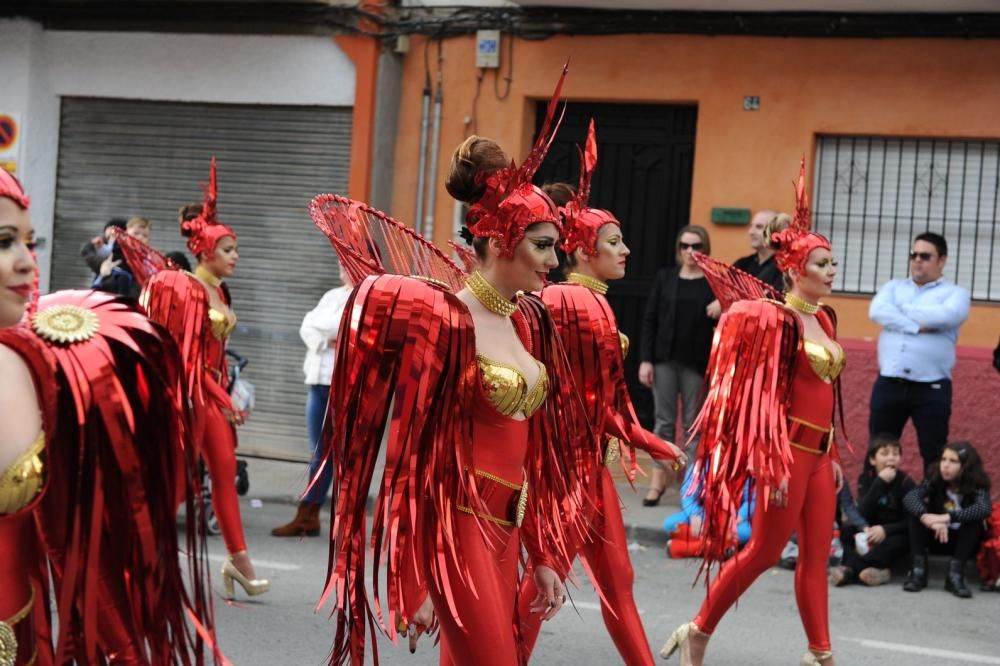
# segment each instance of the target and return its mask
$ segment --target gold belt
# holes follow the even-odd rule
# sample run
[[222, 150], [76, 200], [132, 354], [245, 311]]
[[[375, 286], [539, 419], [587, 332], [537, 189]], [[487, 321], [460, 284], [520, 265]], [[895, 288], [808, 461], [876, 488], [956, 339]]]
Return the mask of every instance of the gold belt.
[[[32, 587], [28, 603], [14, 615], [0, 622], [0, 666], [12, 666], [16, 663], [19, 647], [15, 627], [30, 614], [34, 603], [34, 587]], [[36, 662], [37, 652], [33, 646], [31, 656], [25, 666], [31, 666]]]
[[219, 385], [224, 386], [222, 378], [223, 374], [220, 369], [211, 367], [205, 364], [204, 369], [214, 377], [216, 381]]
[[517, 500], [509, 514], [509, 518], [503, 518], [483, 511], [479, 511], [467, 505], [458, 505], [457, 509], [462, 512], [488, 521], [503, 527], [518, 527], [522, 525], [527, 505], [528, 491], [528, 480], [524, 481], [520, 486], [487, 471], [475, 469], [476, 476], [493, 482], [510, 491], [518, 491]]
[[793, 447], [814, 454], [822, 454], [827, 452], [834, 438], [834, 427], [825, 428], [800, 418], [789, 416], [790, 423], [788, 432], [789, 436], [789, 444]]

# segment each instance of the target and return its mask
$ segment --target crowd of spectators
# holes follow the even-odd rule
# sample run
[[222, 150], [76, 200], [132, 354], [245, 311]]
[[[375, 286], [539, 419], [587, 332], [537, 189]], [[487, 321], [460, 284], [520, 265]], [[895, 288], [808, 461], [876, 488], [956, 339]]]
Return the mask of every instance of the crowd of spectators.
[[[830, 550], [830, 584], [878, 586], [891, 581], [894, 569], [907, 572], [902, 589], [915, 593], [927, 586], [929, 553], [948, 557], [945, 588], [960, 599], [972, 596], [964, 578], [969, 563], [978, 554], [982, 589], [1000, 589], [1000, 531], [990, 537], [986, 524], [991, 514], [990, 482], [975, 446], [963, 441], [948, 443], [952, 398], [952, 380], [959, 329], [970, 313], [970, 292], [943, 275], [948, 258], [948, 243], [942, 235], [927, 230], [913, 238], [907, 276], [890, 280], [879, 289], [870, 304], [869, 317], [881, 327], [878, 343], [878, 374], [872, 386], [868, 427], [870, 442], [854, 492], [847, 482], [839, 493], [835, 537]], [[680, 412], [684, 438], [700, 408], [702, 381], [716, 323], [721, 312], [692, 256], [695, 251], [710, 253], [709, 233], [701, 227], [687, 226], [677, 234], [677, 265], [659, 271], [649, 297], [642, 332], [639, 382], [653, 389], [656, 434], [673, 442]], [[668, 557], [699, 557], [704, 547], [701, 532], [700, 482], [688, 469], [681, 490], [681, 510], [664, 519]], [[783, 292], [785, 281], [763, 236], [763, 229], [776, 218], [788, 224], [789, 216], [763, 209], [752, 217], [748, 232], [751, 252], [733, 265]], [[912, 475], [901, 469], [903, 428], [909, 420], [916, 431], [922, 467]], [[752, 491], [747, 488], [730, 548], [733, 553], [750, 539], [754, 504]], [[644, 506], [656, 506], [669, 482], [665, 469], [654, 468]], [[781, 565], [794, 569], [798, 555], [795, 535], [782, 553]], [[1000, 372], [1000, 344], [992, 361]]]

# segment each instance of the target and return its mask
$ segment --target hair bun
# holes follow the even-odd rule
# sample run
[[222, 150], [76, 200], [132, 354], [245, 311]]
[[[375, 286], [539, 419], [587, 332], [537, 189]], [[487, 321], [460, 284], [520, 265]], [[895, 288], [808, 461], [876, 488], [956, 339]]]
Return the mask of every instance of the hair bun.
[[476, 203], [482, 196], [486, 188], [484, 176], [509, 165], [509, 159], [500, 146], [492, 140], [474, 135], [470, 135], [454, 150], [445, 184], [446, 190], [454, 199], [471, 204]]
[[202, 203], [191, 203], [183, 206], [179, 209], [178, 214], [179, 226], [181, 235], [186, 238], [192, 236], [193, 230], [189, 222], [202, 214], [204, 207]]
[[576, 195], [576, 188], [567, 183], [561, 182], [545, 183], [541, 189], [553, 202], [559, 208], [565, 207]]
[[764, 232], [764, 240], [769, 248], [776, 251], [782, 249], [782, 243], [779, 234], [783, 231], [788, 228], [792, 221], [792, 217], [784, 213], [778, 213], [765, 225]]

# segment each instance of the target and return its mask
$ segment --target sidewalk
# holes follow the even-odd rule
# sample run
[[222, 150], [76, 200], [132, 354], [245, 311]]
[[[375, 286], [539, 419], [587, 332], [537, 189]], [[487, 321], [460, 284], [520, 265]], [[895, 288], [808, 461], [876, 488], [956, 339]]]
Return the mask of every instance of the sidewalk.
[[[663, 548], [666, 538], [662, 528], [663, 519], [680, 508], [678, 487], [672, 485], [664, 494], [658, 507], [642, 507], [642, 500], [646, 492], [646, 477], [639, 477], [635, 492], [626, 481], [618, 481], [619, 495], [622, 501], [623, 517], [629, 541], [636, 541], [648, 547]], [[298, 502], [298, 494], [304, 490], [307, 482], [307, 466], [302, 463], [291, 463], [252, 458], [247, 458], [250, 486], [246, 499], [251, 500], [257, 499], [263, 502], [293, 505]]]

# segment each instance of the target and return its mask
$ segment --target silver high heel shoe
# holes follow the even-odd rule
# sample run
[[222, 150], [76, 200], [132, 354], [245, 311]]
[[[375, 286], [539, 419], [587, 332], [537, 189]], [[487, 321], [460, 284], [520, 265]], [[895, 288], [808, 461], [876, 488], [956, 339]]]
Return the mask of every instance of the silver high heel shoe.
[[690, 647], [688, 643], [692, 633], [703, 634], [694, 622], [688, 622], [678, 627], [662, 647], [660, 652], [660, 656], [665, 659], [669, 658], [680, 648], [680, 652], [681, 666], [688, 666], [691, 664], [690, 653]]
[[[224, 563], [221, 571], [223, 579], [224, 591], [226, 599], [231, 600], [235, 598], [234, 581], [238, 582], [248, 596], [257, 596], [270, 590], [270, 582], [266, 579], [249, 579], [237, 569], [233, 562], [233, 556], [229, 555]], [[246, 551], [234, 554], [239, 555]]]

